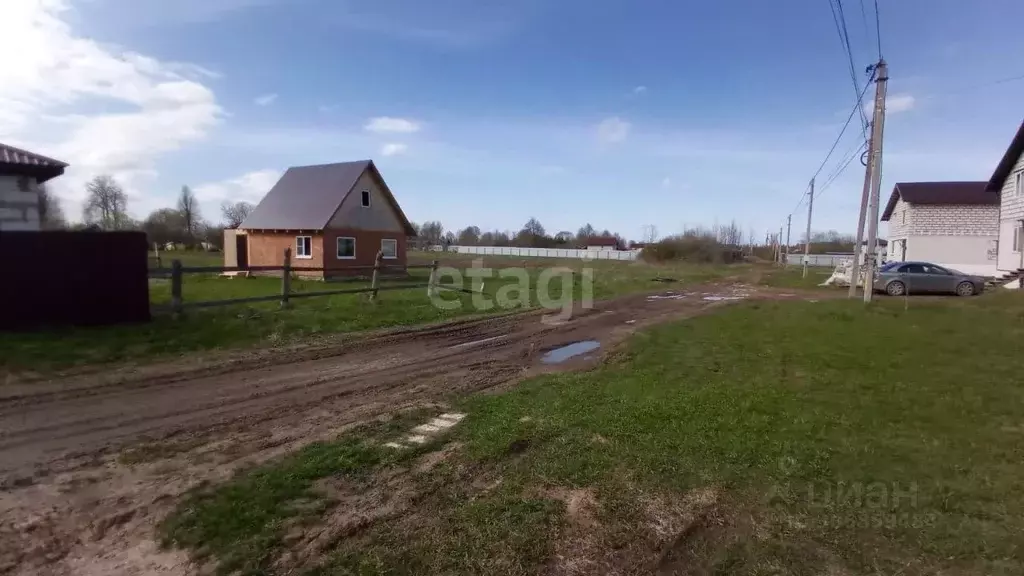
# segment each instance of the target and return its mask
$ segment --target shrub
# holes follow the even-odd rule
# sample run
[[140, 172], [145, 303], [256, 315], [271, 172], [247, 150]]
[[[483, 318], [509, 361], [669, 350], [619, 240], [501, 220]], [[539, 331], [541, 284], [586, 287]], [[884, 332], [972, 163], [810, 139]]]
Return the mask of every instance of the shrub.
[[648, 262], [684, 261], [698, 263], [731, 263], [743, 261], [743, 253], [737, 247], [720, 243], [713, 235], [703, 235], [688, 234], [678, 236], [672, 236], [646, 246], [641, 252], [641, 258]]

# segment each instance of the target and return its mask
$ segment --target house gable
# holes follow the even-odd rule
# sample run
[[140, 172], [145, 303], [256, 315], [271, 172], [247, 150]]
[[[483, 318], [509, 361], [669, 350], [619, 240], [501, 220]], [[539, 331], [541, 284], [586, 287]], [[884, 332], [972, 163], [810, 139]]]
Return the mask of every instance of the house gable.
[[[411, 225], [405, 217], [383, 179], [372, 163], [363, 171], [328, 223], [327, 228], [336, 229], [368, 230], [392, 232], [404, 235], [415, 235]], [[369, 192], [369, 206], [363, 206], [363, 191]]]
[[1001, 208], [1000, 219], [1005, 220], [1020, 220], [1024, 219], [1024, 194], [1018, 195], [1015, 188], [1016, 184], [1015, 179], [1017, 173], [1024, 172], [1024, 152], [1020, 152], [1015, 161], [1007, 172], [1005, 177], [1002, 182], [1001, 187], [996, 189], [1000, 195], [1000, 202]]

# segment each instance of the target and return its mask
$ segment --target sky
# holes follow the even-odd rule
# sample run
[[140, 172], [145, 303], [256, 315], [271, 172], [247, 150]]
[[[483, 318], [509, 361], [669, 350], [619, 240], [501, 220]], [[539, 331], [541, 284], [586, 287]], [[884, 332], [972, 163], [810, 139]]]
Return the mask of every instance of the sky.
[[[205, 218], [218, 222], [222, 201], [258, 202], [287, 167], [372, 158], [411, 221], [441, 220], [447, 229], [517, 230], [536, 217], [550, 234], [587, 224], [639, 240], [652, 225], [662, 237], [693, 226], [734, 222], [761, 239], [793, 212], [856, 102], [857, 93], [827, 0], [714, 0], [230, 0], [5, 0], [0, 26], [0, 141], [63, 160], [72, 166], [52, 184], [71, 220], [80, 218], [85, 182], [100, 173], [115, 176], [129, 195], [129, 211], [136, 219], [173, 203], [183, 184], [197, 192]], [[1024, 34], [999, 33], [1000, 23], [1024, 22], [1024, 3], [1007, 0], [879, 0], [882, 52], [891, 69], [884, 144], [882, 204], [897, 181], [987, 180], [1024, 116], [1024, 79], [1002, 81], [1024, 75]], [[815, 199], [814, 230], [854, 231], [864, 172], [857, 159]], [[857, 83], [864, 88], [866, 67], [878, 60], [872, 0], [844, 0]], [[817, 179], [819, 188], [864, 139], [857, 117]], [[793, 216], [793, 238], [807, 225], [804, 205]]]

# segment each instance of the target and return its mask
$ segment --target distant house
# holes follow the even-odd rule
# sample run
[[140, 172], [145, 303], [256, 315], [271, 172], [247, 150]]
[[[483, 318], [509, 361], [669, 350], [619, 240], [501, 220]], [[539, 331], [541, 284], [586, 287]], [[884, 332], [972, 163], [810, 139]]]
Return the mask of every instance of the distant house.
[[896, 184], [881, 219], [889, 224], [888, 257], [890, 261], [914, 260], [931, 262], [968, 273], [987, 275], [995, 275], [998, 232], [999, 198], [987, 190], [987, 182], [913, 182]]
[[987, 184], [987, 188], [998, 201], [998, 226], [997, 269], [1001, 272], [1013, 272], [1024, 268], [1024, 215], [1024, 122], [1022, 122], [1016, 134]]
[[39, 185], [64, 173], [66, 163], [7, 145], [0, 144], [0, 231], [37, 231], [41, 230]]
[[591, 237], [586, 239], [585, 244], [587, 250], [596, 251], [600, 251], [617, 250], [619, 247], [619, 242], [617, 238], [613, 237]]
[[360, 161], [289, 168], [236, 231], [237, 239], [226, 239], [225, 259], [228, 266], [233, 258], [238, 265], [263, 266], [281, 266], [285, 248], [292, 248], [292, 267], [301, 275], [326, 278], [356, 274], [369, 274], [368, 270], [353, 270], [354, 267], [372, 266], [378, 251], [383, 252], [383, 264], [405, 267], [407, 238], [417, 235], [373, 161]]

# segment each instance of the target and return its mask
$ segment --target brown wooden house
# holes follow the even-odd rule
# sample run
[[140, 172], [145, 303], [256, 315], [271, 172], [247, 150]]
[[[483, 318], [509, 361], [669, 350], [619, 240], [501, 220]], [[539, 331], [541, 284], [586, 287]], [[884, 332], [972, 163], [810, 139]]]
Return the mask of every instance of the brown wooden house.
[[285, 248], [292, 248], [292, 266], [299, 275], [322, 278], [368, 274], [367, 270], [353, 270], [354, 267], [373, 266], [377, 251], [383, 251], [383, 265], [406, 267], [406, 237], [417, 235], [373, 161], [360, 161], [289, 168], [238, 229], [234, 250], [229, 251], [239, 266], [280, 266]]

